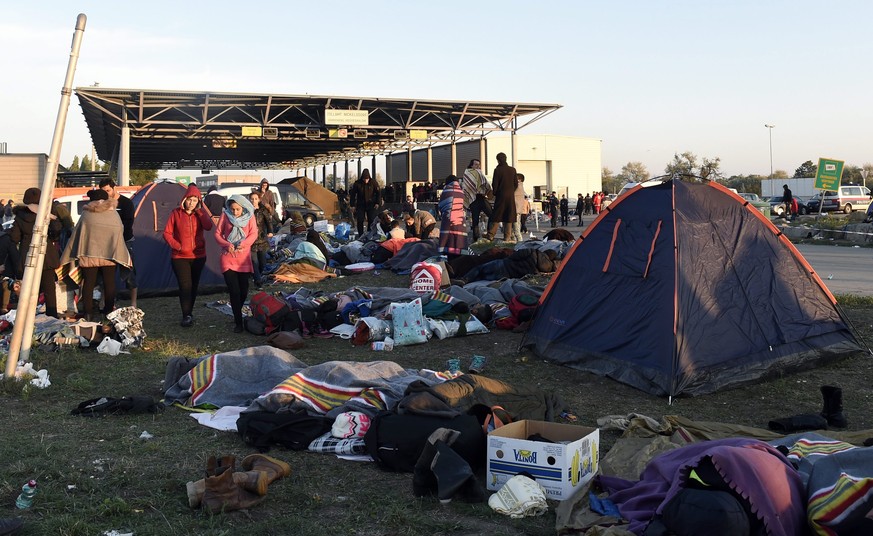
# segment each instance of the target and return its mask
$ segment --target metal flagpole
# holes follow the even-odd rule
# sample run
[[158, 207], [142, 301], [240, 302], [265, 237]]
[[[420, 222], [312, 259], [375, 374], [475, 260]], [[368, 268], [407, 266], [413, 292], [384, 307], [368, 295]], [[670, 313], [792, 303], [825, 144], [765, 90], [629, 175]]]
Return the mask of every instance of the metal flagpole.
[[14, 326], [5, 371], [5, 378], [13, 377], [19, 360], [28, 361], [32, 339], [35, 313], [47, 241], [47, 233], [54, 186], [56, 179], [59, 156], [72, 89], [73, 80], [87, 17], [80, 13], [77, 18], [64, 84], [61, 93], [61, 97], [50, 151], [43, 179], [40, 200], [33, 230], [32, 240], [25, 259], [24, 270]]

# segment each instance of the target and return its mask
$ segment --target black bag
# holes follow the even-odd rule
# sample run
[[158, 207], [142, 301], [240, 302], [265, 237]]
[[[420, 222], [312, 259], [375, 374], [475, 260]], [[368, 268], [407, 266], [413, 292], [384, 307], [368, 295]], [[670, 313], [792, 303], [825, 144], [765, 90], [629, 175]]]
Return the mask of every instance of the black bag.
[[247, 445], [253, 446], [261, 452], [267, 452], [272, 445], [280, 445], [293, 450], [305, 450], [313, 440], [323, 435], [331, 430], [332, 420], [322, 416], [311, 416], [305, 413], [253, 411], [241, 413], [237, 421], [237, 427], [238, 433]]
[[486, 436], [478, 419], [472, 415], [459, 415], [452, 418], [443, 418], [410, 414], [400, 414], [384, 411], [374, 417], [364, 439], [367, 452], [382, 468], [400, 472], [412, 472], [428, 438], [437, 428], [448, 428], [462, 433], [451, 447], [470, 464], [474, 471], [484, 467], [486, 458]]
[[266, 335], [266, 331], [264, 323], [260, 321], [253, 317], [244, 317], [244, 327], [247, 332], [257, 335]]

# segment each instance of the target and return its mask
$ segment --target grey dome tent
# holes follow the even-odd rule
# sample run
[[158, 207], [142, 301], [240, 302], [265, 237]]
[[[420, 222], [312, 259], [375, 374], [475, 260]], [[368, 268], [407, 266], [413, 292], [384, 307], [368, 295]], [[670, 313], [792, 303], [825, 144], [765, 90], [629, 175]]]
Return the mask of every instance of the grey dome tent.
[[659, 396], [698, 395], [761, 378], [773, 373], [812, 367], [822, 362], [862, 350], [864, 345], [817, 274], [777, 227], [747, 202], [719, 184], [669, 180], [652, 186], [638, 186], [612, 203], [573, 245], [541, 297], [539, 308], [521, 344], [548, 361], [605, 376]]
[[[172, 181], [152, 182], [141, 188], [131, 199], [135, 207], [134, 232], [134, 254], [136, 266], [138, 291], [139, 297], [178, 293], [178, 285], [171, 266], [170, 248], [163, 238], [163, 232], [168, 218], [172, 210], [178, 207], [186, 190], [186, 186]], [[206, 231], [204, 235], [207, 253], [207, 262], [201, 277], [199, 287], [201, 293], [224, 288], [225, 284], [219, 265], [220, 249], [214, 238], [212, 231]]]

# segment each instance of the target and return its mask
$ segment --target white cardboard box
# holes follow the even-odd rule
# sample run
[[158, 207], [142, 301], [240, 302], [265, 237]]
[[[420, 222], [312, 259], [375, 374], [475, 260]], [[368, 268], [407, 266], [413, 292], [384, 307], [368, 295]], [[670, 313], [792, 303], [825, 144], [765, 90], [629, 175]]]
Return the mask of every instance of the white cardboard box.
[[313, 223], [313, 228], [316, 232], [323, 233], [321, 232], [327, 233], [333, 235], [335, 232], [335, 226], [327, 220], [318, 220]]
[[[523, 420], [502, 426], [488, 434], [487, 457], [487, 486], [489, 490], [498, 490], [511, 477], [524, 472], [529, 473], [545, 488], [548, 499], [564, 500], [569, 498], [595, 475], [599, 466], [599, 430], [595, 428], [539, 421]], [[525, 439], [537, 433], [555, 443], [532, 441]]]

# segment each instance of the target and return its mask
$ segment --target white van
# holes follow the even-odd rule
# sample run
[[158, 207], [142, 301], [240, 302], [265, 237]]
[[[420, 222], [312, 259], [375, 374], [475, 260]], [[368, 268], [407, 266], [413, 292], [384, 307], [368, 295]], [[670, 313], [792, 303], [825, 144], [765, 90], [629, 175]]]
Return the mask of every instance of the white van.
[[[74, 225], [77, 224], [79, 218], [82, 212], [82, 207], [89, 202], [88, 194], [84, 191], [83, 193], [63, 196], [55, 198], [53, 202], [64, 204], [69, 211]], [[138, 191], [139, 187], [117, 187], [116, 191], [130, 199]]]
[[56, 203], [65, 205], [68, 210], [69, 211], [74, 225], [77, 223], [82, 211], [82, 207], [90, 201], [87, 194], [78, 194], [74, 195], [69, 195], [60, 197], [54, 200]]

